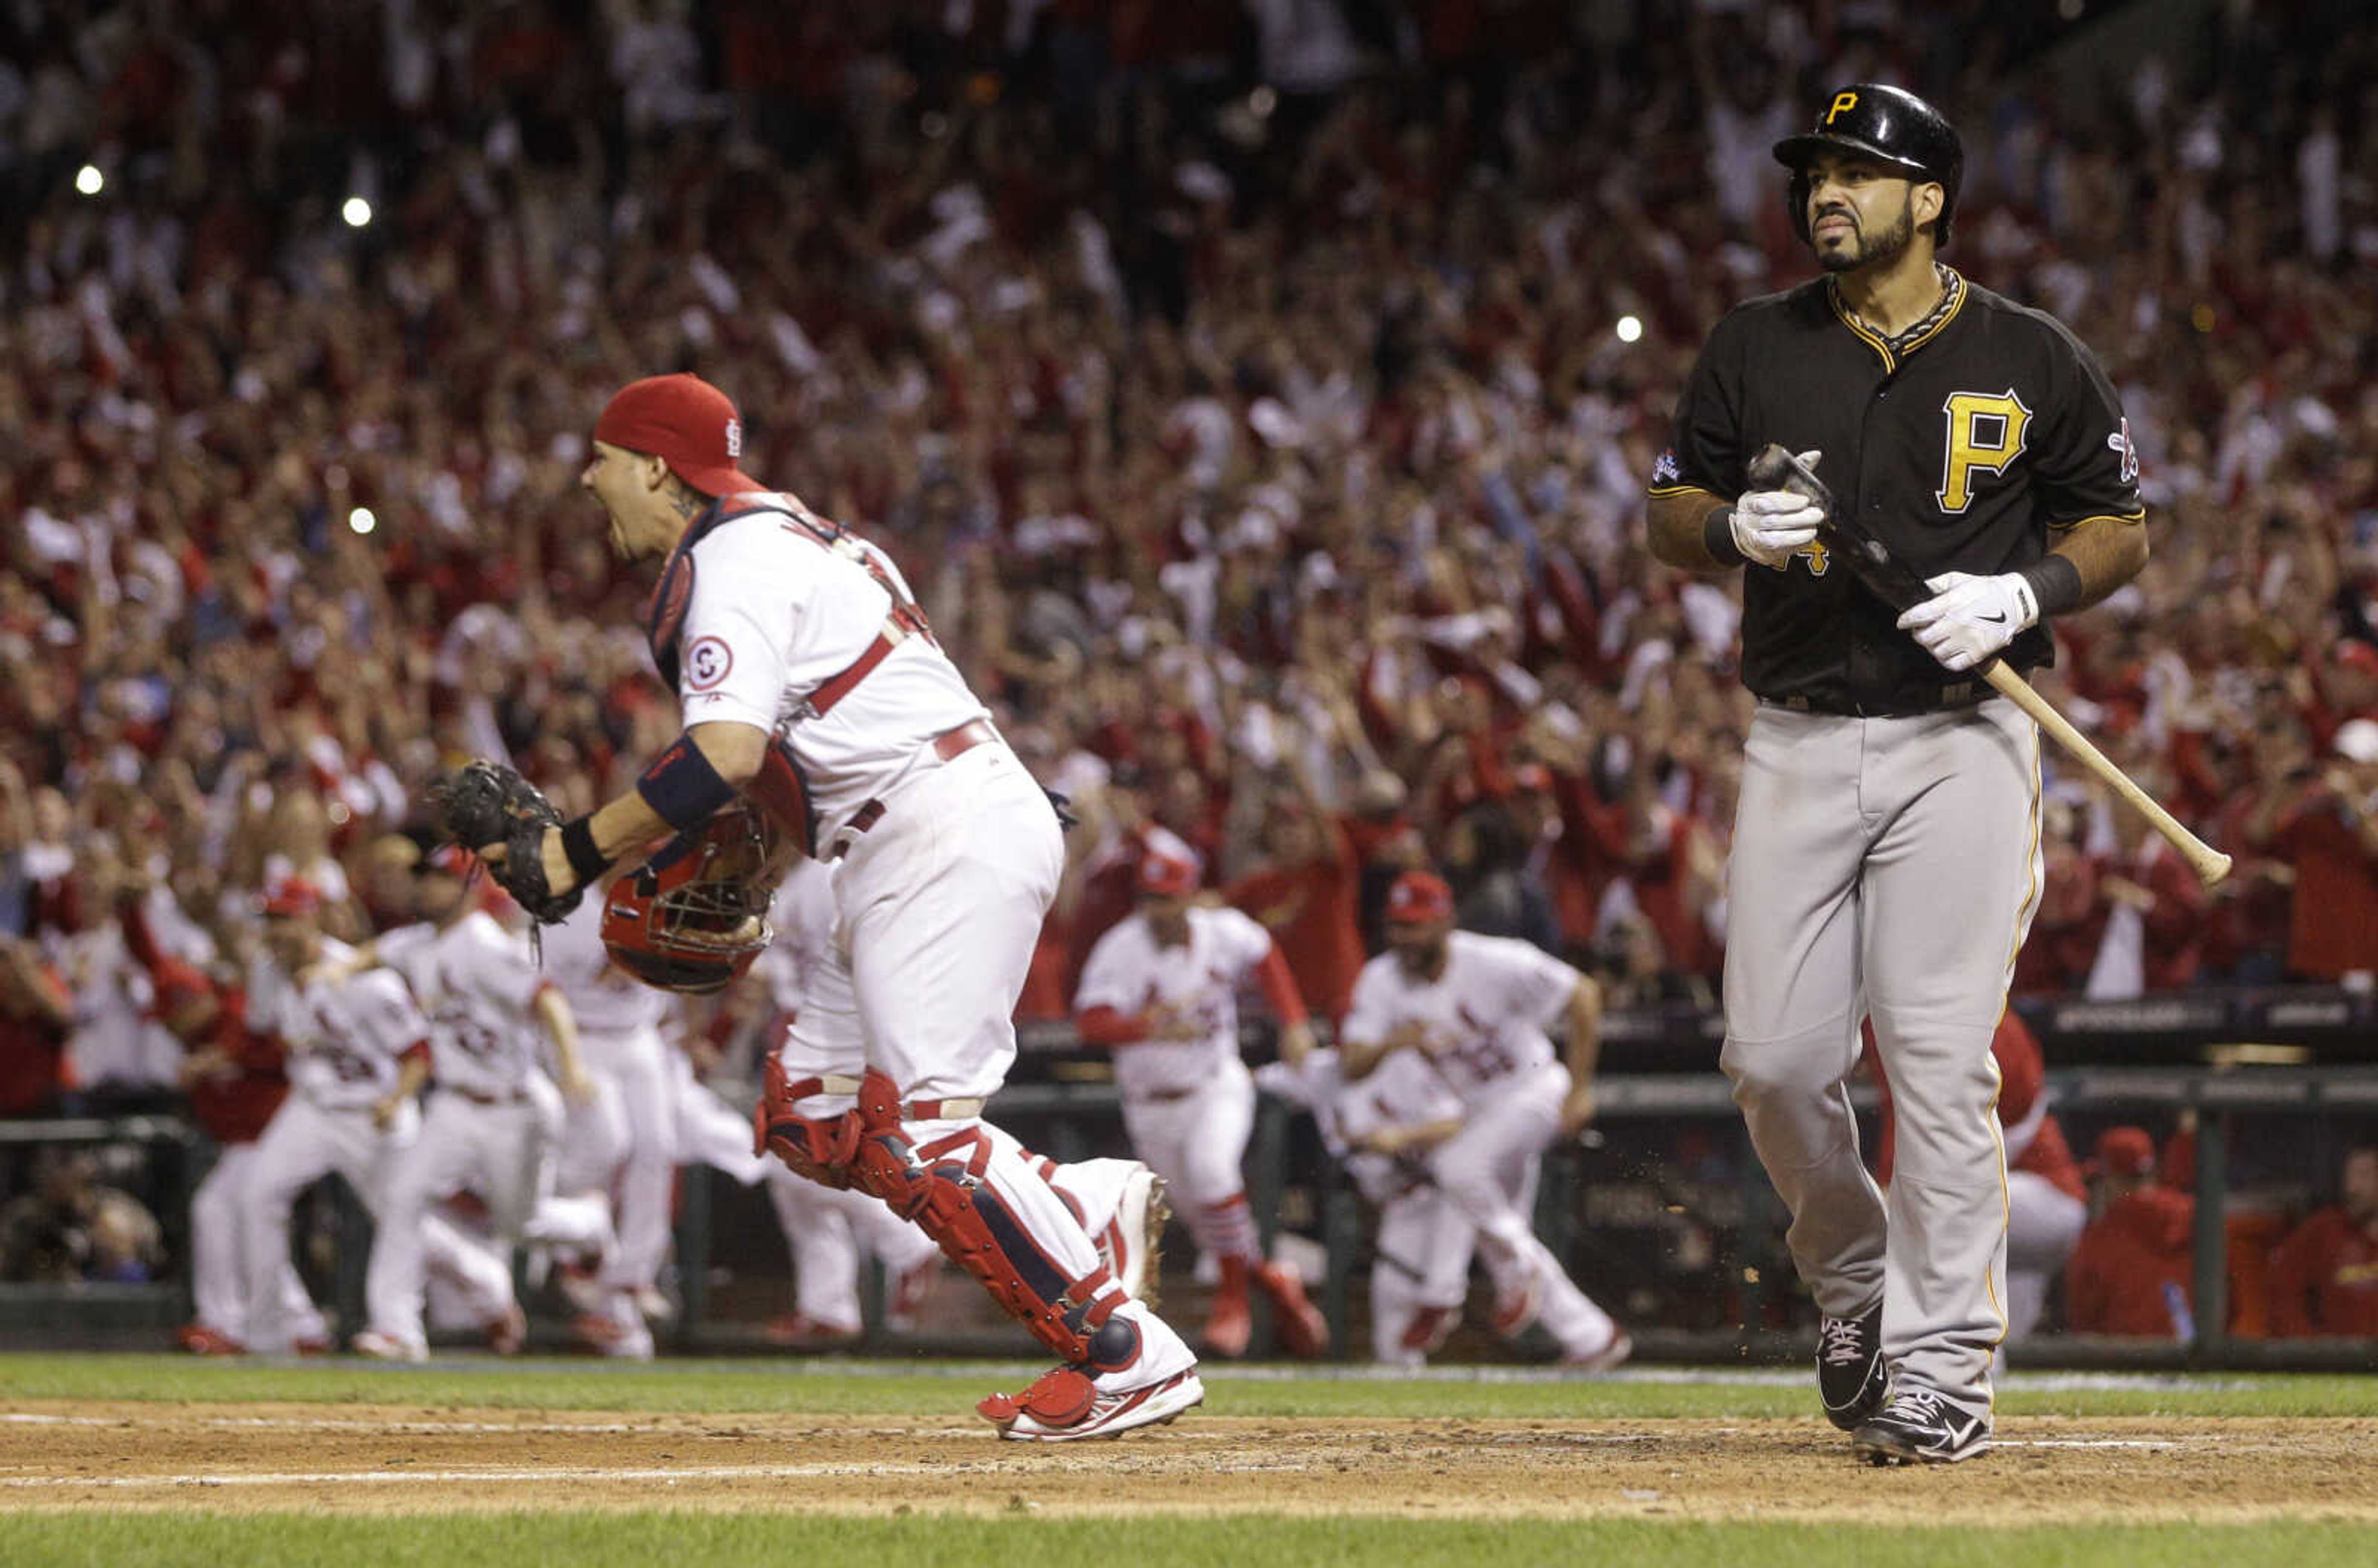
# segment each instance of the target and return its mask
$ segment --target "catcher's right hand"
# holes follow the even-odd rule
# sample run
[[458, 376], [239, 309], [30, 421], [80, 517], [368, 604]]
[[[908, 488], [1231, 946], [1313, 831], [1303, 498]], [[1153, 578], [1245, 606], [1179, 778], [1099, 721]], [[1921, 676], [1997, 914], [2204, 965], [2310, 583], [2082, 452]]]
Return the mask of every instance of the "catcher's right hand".
[[432, 785], [428, 795], [444, 835], [478, 855], [495, 880], [539, 923], [558, 923], [579, 904], [582, 889], [556, 895], [546, 880], [544, 857], [545, 834], [562, 826], [561, 813], [530, 782], [510, 767], [484, 759], [476, 759]]
[[[1734, 545], [1749, 560], [1779, 571], [1787, 567], [1793, 556], [1813, 544], [1828, 517], [1827, 497], [1811, 494], [1791, 469], [1791, 457], [1781, 447], [1770, 446], [1755, 457], [1747, 473], [1753, 488], [1739, 497], [1729, 521]], [[1811, 471], [1822, 454], [1816, 449], [1798, 454], [1797, 462]]]

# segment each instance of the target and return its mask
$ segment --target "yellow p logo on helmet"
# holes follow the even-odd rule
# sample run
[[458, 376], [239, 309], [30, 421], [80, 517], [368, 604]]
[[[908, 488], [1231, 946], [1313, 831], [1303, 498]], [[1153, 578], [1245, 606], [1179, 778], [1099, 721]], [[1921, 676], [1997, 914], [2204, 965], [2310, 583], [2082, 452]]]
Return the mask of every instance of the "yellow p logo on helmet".
[[1858, 101], [1858, 94], [1854, 91], [1842, 91], [1834, 97], [1825, 117], [1824, 124], [1830, 126], [1835, 118], [1854, 108]]

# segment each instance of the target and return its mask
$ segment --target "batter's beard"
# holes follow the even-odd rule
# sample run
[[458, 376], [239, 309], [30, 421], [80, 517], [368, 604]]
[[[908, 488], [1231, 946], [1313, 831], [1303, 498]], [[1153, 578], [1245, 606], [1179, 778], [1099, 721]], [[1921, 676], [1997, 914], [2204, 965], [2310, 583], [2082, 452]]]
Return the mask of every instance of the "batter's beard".
[[1856, 232], [1856, 246], [1830, 251], [1819, 246], [1817, 255], [1820, 266], [1825, 271], [1839, 273], [1868, 267], [1885, 268], [1910, 248], [1914, 233], [1912, 201], [1903, 205], [1902, 212], [1891, 226], [1868, 241], [1862, 227]]

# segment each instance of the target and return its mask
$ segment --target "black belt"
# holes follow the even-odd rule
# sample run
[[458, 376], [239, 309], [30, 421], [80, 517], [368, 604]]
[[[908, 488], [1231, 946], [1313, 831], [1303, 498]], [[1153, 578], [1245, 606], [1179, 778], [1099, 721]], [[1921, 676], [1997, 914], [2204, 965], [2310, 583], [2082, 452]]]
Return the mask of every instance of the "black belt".
[[1869, 718], [1902, 718], [1974, 707], [1997, 693], [1986, 681], [1968, 680], [1934, 688], [1905, 690], [1878, 699], [1796, 696], [1760, 699], [1763, 703], [1793, 712]]

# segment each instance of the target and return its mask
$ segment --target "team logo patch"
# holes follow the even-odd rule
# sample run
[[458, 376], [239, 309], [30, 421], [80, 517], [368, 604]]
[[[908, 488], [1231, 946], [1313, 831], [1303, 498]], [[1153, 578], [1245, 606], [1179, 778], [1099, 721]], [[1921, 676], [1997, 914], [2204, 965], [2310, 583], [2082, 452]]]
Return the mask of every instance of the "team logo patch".
[[732, 650], [721, 640], [712, 635], [696, 638], [686, 649], [685, 664], [689, 688], [697, 691], [707, 690], [724, 680], [732, 668]]
[[742, 433], [739, 419], [731, 417], [727, 420], [725, 426], [725, 440], [727, 455], [731, 460], [739, 459], [741, 455]]
[[1652, 485], [1675, 484], [1681, 477], [1680, 465], [1672, 448], [1662, 451], [1657, 458], [1652, 473]]
[[2129, 431], [2127, 418], [2120, 419], [2118, 430], [2108, 435], [2106, 441], [2108, 447], [2119, 454], [2120, 460], [2119, 473], [2121, 483], [2128, 485], [2136, 482], [2140, 473], [2140, 464], [2136, 448]]

